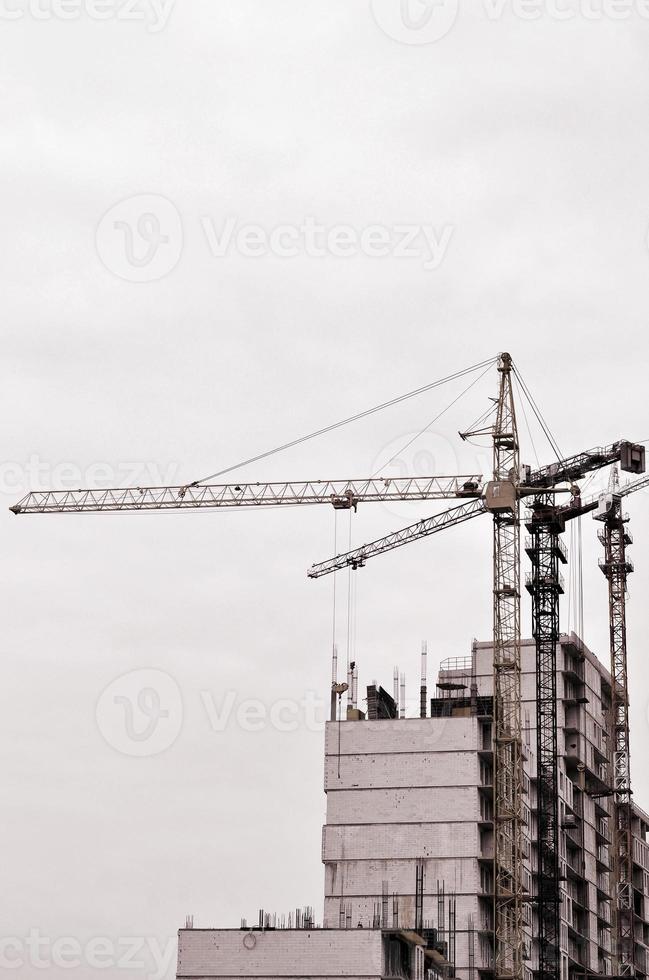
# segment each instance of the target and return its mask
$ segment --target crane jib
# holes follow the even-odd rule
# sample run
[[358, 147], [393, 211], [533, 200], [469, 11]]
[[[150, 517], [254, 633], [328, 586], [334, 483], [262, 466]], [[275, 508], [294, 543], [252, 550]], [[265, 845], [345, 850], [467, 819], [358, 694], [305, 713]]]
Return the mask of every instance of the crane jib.
[[479, 474], [449, 476], [379, 477], [326, 481], [302, 481], [215, 485], [189, 485], [173, 487], [144, 487], [108, 489], [89, 489], [30, 492], [10, 509], [16, 514], [28, 514], [177, 510], [189, 510], [198, 508], [253, 507], [287, 505], [329, 504], [338, 509], [355, 509], [359, 502], [431, 500], [480, 497], [484, 478]]

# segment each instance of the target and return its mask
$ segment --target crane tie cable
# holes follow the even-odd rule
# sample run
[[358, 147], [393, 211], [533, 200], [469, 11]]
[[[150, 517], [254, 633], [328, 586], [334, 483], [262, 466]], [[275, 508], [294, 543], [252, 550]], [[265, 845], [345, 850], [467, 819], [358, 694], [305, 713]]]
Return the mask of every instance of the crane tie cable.
[[465, 388], [444, 408], [419, 432], [408, 440], [394, 455], [372, 474], [374, 478], [380, 471], [389, 465], [425, 433], [444, 415], [459, 401], [483, 378], [493, 365], [493, 361], [490, 361], [484, 371]]
[[564, 458], [553, 435], [529, 389], [515, 364], [513, 367], [514, 374], [538, 421], [549, 443], [559, 462]]
[[189, 487], [195, 487], [245, 466], [262, 460], [286, 450], [302, 444], [313, 439], [400, 403], [478, 370], [493, 365], [498, 358], [492, 357], [462, 370], [401, 395], [354, 415], [324, 427], [279, 446], [233, 465], [188, 484]]

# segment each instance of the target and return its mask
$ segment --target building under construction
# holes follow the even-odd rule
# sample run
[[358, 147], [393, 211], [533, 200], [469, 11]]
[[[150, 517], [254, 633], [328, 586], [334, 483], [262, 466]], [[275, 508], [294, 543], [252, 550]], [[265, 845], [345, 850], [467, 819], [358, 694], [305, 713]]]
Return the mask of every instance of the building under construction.
[[[181, 932], [178, 977], [403, 976], [486, 974], [493, 980], [565, 980], [604, 975], [645, 979], [647, 972], [647, 818], [632, 801], [626, 606], [630, 535], [624, 499], [649, 485], [644, 444], [622, 440], [565, 457], [510, 354], [505, 352], [203, 479], [182, 486], [31, 492], [10, 509], [16, 514], [105, 513], [326, 504], [351, 516], [362, 502], [454, 500], [452, 507], [308, 569], [310, 578], [361, 568], [373, 557], [488, 514], [492, 523], [492, 639], [474, 646], [470, 660], [445, 663], [433, 699], [428, 697], [424, 670], [417, 717], [406, 717], [400, 677], [392, 694], [371, 684], [364, 710], [359, 707], [355, 670], [341, 683], [333, 672], [331, 720], [326, 741], [328, 812], [324, 838], [326, 881], [323, 928], [317, 930], [310, 909], [280, 921], [261, 912], [257, 929]], [[448, 405], [448, 409], [493, 367], [498, 375], [496, 394], [461, 439], [491, 445], [492, 474], [379, 476], [355, 480], [214, 484], [212, 479], [468, 375], [484, 372]], [[569, 560], [562, 537], [568, 525], [588, 514], [600, 522], [598, 536], [605, 550], [600, 565], [608, 586], [609, 638], [608, 672], [576, 636], [560, 630], [561, 568]], [[528, 404], [552, 450], [554, 462], [534, 468], [522, 460], [516, 411], [518, 394]], [[522, 640], [522, 554], [531, 561], [524, 585], [531, 599], [533, 640]], [[608, 492], [587, 497], [582, 492], [598, 470], [610, 468]], [[579, 607], [583, 606], [579, 551], [577, 567]], [[621, 484], [618, 470], [635, 475]]]
[[[318, 928], [311, 912], [278, 920], [262, 912], [254, 925], [235, 929], [182, 929], [179, 934], [178, 978], [283, 977], [425, 978], [429, 975], [484, 980], [494, 973], [494, 752], [492, 642], [475, 642], [470, 657], [443, 662], [432, 699], [425, 694], [425, 671], [421, 688], [426, 700], [414, 717], [403, 717], [402, 690], [368, 687], [365, 711], [353, 704], [353, 683], [344, 716], [327, 724], [325, 743], [325, 784], [327, 811], [322, 856], [325, 868], [324, 919]], [[561, 637], [557, 648], [558, 786], [560, 885], [560, 980], [615, 974], [615, 884], [613, 880], [614, 776], [610, 733], [611, 675], [575, 634]], [[531, 980], [538, 971], [537, 873], [536, 644], [532, 640], [521, 643], [523, 724], [524, 802], [523, 870], [524, 977]], [[634, 971], [643, 980], [649, 972], [649, 816], [633, 804], [632, 817]]]

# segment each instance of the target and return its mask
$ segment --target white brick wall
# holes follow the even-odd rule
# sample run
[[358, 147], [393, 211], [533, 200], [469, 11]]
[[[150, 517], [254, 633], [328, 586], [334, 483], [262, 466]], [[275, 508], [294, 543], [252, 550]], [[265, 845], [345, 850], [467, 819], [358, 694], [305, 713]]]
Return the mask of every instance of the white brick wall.
[[468, 751], [477, 748], [477, 720], [472, 718], [410, 719], [336, 723], [328, 722], [326, 726], [325, 751], [326, 756], [338, 756], [340, 736], [340, 751], [342, 755], [412, 753]]
[[[414, 891], [415, 881], [412, 861], [393, 859], [384, 861], [372, 860], [358, 861], [352, 860], [328, 863], [325, 870], [325, 897], [365, 895], [374, 890], [378, 881], [380, 889], [382, 881], [389, 881], [390, 893], [406, 894]], [[480, 885], [479, 868], [475, 858], [456, 858], [445, 857], [425, 860], [425, 891], [430, 894], [436, 891], [438, 881], [453, 881], [456, 894], [477, 894]]]
[[287, 977], [317, 979], [330, 977], [361, 978], [369, 980], [380, 980], [382, 973], [382, 939], [380, 931], [372, 930], [279, 930], [247, 932], [243, 930], [180, 930], [179, 935], [177, 978], [228, 978], [232, 977], [261, 978], [268, 980]]
[[[461, 787], [444, 786], [439, 788], [359, 789], [329, 792], [327, 799], [327, 821], [328, 825], [351, 824], [397, 824], [425, 822], [434, 823], [457, 823], [461, 826], [469, 821], [478, 819], [478, 792], [475, 786]], [[452, 779], [450, 771], [445, 779]]]
[[434, 752], [414, 752], [393, 754], [377, 753], [327, 756], [325, 768], [325, 790], [333, 790], [356, 788], [393, 787], [448, 786], [478, 785], [479, 779], [479, 760], [474, 748], [470, 751]]
[[397, 856], [414, 860], [423, 857], [477, 857], [479, 852], [478, 828], [475, 822], [448, 824], [387, 824], [356, 826], [333, 826], [325, 828], [323, 838], [323, 861], [355, 860], [373, 858], [386, 861]]
[[352, 908], [352, 923], [371, 924], [377, 904], [381, 904], [382, 882], [388, 880], [389, 900], [388, 922], [392, 924], [392, 893], [399, 893], [399, 924], [414, 927], [416, 863], [424, 858], [426, 874], [424, 918], [437, 924], [437, 880], [458, 893], [458, 925], [467, 918], [469, 910], [478, 921], [477, 893], [479, 888], [479, 793], [478, 723], [476, 718], [457, 717], [437, 719], [403, 719], [344, 723], [339, 727], [335, 722], [327, 726], [325, 780], [327, 792], [327, 823], [323, 835], [323, 857], [326, 867], [325, 925], [332, 927], [339, 925], [341, 900]]

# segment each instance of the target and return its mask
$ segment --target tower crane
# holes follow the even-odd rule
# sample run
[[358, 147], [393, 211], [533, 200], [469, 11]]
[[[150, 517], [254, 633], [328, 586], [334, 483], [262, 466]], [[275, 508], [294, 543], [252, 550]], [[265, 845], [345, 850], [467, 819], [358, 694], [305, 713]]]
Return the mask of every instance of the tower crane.
[[611, 663], [611, 729], [613, 736], [613, 786], [614, 790], [613, 853], [613, 867], [616, 892], [613, 913], [617, 971], [620, 976], [635, 976], [632, 821], [629, 722], [629, 699], [627, 655], [626, 604], [628, 575], [633, 571], [633, 565], [627, 558], [626, 547], [633, 542], [628, 527], [629, 517], [623, 512], [622, 501], [626, 496], [649, 485], [649, 475], [620, 486], [617, 468], [613, 468], [609, 491], [601, 499], [594, 517], [603, 523], [598, 536], [604, 547], [604, 558], [600, 560], [600, 566], [608, 582], [610, 659]]
[[485, 504], [493, 513], [493, 682], [494, 760], [494, 980], [522, 980], [524, 947], [523, 926], [523, 762], [521, 710], [520, 519], [520, 451], [513, 391], [511, 355], [503, 354], [499, 362], [500, 382], [493, 436], [493, 481], [486, 487]]
[[[362, 548], [313, 567], [308, 574], [315, 578], [344, 567], [361, 567], [368, 558], [487, 512], [493, 517], [493, 647], [495, 826], [494, 895], [494, 980], [523, 980], [523, 844], [523, 763], [521, 729], [520, 511], [522, 499], [532, 497], [531, 535], [535, 545], [529, 551], [537, 556], [530, 585], [536, 608], [537, 680], [540, 689], [556, 668], [556, 641], [550, 650], [550, 639], [558, 634], [558, 588], [543, 581], [542, 564], [549, 563], [552, 576], [561, 554], [559, 535], [566, 521], [584, 506], [576, 493], [562, 515], [553, 498], [559, 486], [617, 461], [623, 470], [644, 471], [644, 448], [622, 440], [534, 470], [521, 466], [512, 377], [513, 361], [507, 352], [497, 358], [499, 379], [495, 423], [481, 433], [492, 437], [493, 478], [485, 483], [481, 474], [385, 479], [373, 477], [356, 480], [220, 484], [201, 482], [181, 486], [30, 492], [10, 509], [16, 514], [97, 513], [322, 504], [353, 511], [364, 502], [462, 499], [462, 504]], [[539, 923], [547, 922], [540, 946], [547, 951], [539, 980], [556, 980], [558, 937], [558, 872], [544, 870], [558, 863], [556, 809], [547, 812], [547, 860], [539, 863]], [[547, 738], [545, 751], [550, 769], [548, 786], [556, 784], [556, 751], [550, 764], [552, 729], [556, 746], [556, 705], [554, 715], [544, 713], [537, 722], [537, 738]], [[546, 627], [546, 603], [554, 606]], [[616, 566], [615, 580], [619, 588], [619, 560]], [[619, 534], [611, 547], [619, 548]]]
[[[613, 730], [615, 735], [614, 762], [616, 819], [614, 837], [617, 891], [617, 928], [621, 975], [633, 975], [633, 900], [625, 602], [627, 574], [633, 569], [624, 552], [630, 540], [621, 506], [622, 497], [649, 485], [649, 474], [606, 493], [583, 500], [574, 480], [619, 460], [624, 470], [642, 474], [646, 455], [642, 445], [619, 441], [611, 446], [591, 450], [534, 471], [524, 468], [518, 490], [519, 498], [529, 497], [525, 549], [533, 564], [526, 584], [531, 597], [533, 634], [536, 644], [537, 851], [538, 855], [536, 900], [539, 950], [539, 980], [557, 980], [560, 974], [560, 888], [557, 743], [556, 651], [559, 640], [559, 597], [564, 590], [558, 564], [567, 562], [567, 554], [560, 537], [569, 521], [597, 509], [595, 516], [605, 524], [599, 536], [605, 547], [605, 560], [600, 564], [609, 582]], [[487, 512], [486, 499], [478, 499], [429, 518], [310, 568], [307, 574], [314, 579], [346, 567], [359, 568], [370, 558]], [[571, 499], [566, 505], [557, 504], [554, 494], [556, 484], [571, 482]], [[485, 494], [493, 493], [488, 484]]]
[[493, 446], [493, 479], [484, 487], [481, 476], [443, 477], [398, 481], [375, 480], [227, 485], [191, 485], [179, 487], [135, 488], [104, 490], [30, 492], [11, 509], [18, 515], [34, 514], [157, 510], [320, 503], [331, 503], [335, 508], [350, 509], [362, 501], [442, 499], [452, 497], [484, 499], [484, 507], [493, 514], [493, 620], [496, 784], [495, 939], [495, 980], [522, 980], [523, 962], [522, 904], [523, 892], [521, 832], [523, 827], [520, 673], [520, 598], [519, 447], [512, 381], [512, 358], [507, 352], [498, 357], [499, 380], [496, 421], [491, 431]]

